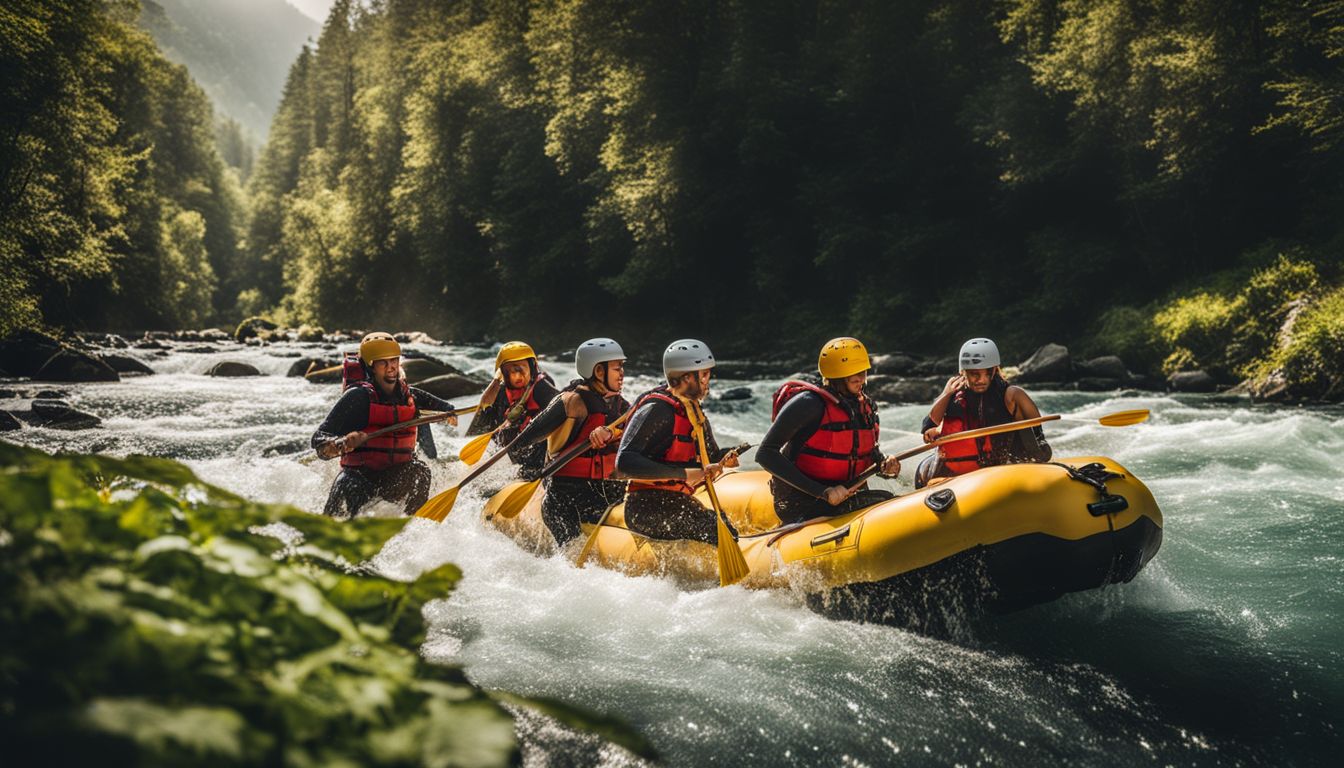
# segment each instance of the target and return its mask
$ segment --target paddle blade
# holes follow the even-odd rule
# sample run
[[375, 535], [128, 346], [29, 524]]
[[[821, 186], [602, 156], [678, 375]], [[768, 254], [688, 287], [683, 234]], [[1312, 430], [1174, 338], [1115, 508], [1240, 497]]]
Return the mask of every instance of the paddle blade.
[[535, 480], [523, 484], [514, 489], [505, 497], [494, 513], [502, 518], [512, 518], [517, 516], [527, 505], [531, 500], [537, 488], [541, 485], [541, 480]]
[[442, 522], [452, 509], [459, 491], [459, 486], [453, 486], [431, 498], [416, 512], [414, 516], [430, 519], [436, 522]]
[[1146, 421], [1150, 415], [1150, 411], [1146, 409], [1138, 409], [1134, 410], [1122, 411], [1103, 416], [1099, 419], [1099, 423], [1104, 426], [1127, 426], [1140, 423]]
[[482, 457], [495, 433], [491, 432], [480, 435], [467, 442], [460, 451], [459, 456], [463, 462], [469, 465], [475, 465]]
[[749, 574], [750, 570], [740, 549], [721, 515], [716, 515], [717, 521], [717, 549], [720, 584], [722, 588], [739, 582]]

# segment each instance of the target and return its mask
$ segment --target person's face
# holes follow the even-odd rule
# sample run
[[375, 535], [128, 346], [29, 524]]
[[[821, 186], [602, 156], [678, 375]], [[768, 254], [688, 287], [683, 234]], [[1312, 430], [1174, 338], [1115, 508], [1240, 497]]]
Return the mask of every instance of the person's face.
[[385, 394], [391, 394], [400, 380], [400, 358], [386, 358], [373, 361], [370, 367], [375, 385]]
[[603, 383], [611, 393], [617, 393], [621, 391], [624, 379], [624, 361], [611, 361], [604, 364], [605, 368]]
[[843, 389], [852, 397], [857, 397], [863, 392], [869, 372], [866, 370], [850, 376], [842, 380]]
[[698, 400], [702, 400], [708, 395], [712, 373], [712, 369], [706, 369], [689, 374], [689, 378], [692, 383], [692, 390], [686, 394]]
[[989, 387], [992, 381], [997, 368], [985, 369], [963, 370], [962, 373], [965, 378], [970, 389], [978, 394], [984, 393]]
[[530, 368], [525, 360], [505, 363], [501, 368], [505, 382], [508, 387], [514, 389], [520, 389], [526, 387], [529, 382], [531, 377]]

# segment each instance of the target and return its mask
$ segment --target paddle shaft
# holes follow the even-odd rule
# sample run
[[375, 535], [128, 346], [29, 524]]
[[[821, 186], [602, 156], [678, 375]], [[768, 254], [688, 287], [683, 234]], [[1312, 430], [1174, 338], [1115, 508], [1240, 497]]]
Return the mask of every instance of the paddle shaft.
[[[972, 439], [1034, 427], [1046, 422], [1061, 419], [1060, 415], [1051, 415], [956, 433], [942, 437], [924, 445], [913, 448], [898, 454], [894, 457], [901, 461], [947, 444], [967, 439]], [[847, 488], [847, 496], [858, 492], [866, 482], [880, 471], [880, 464], [874, 464], [858, 476], [853, 484]]]
[[460, 480], [453, 488], [458, 489], [484, 472], [500, 459], [505, 456], [521, 436], [521, 431], [520, 434], [494, 454], [482, 462], [471, 472]]
[[421, 416], [411, 420], [381, 428], [369, 434], [369, 440], [387, 433], [444, 420], [452, 416], [458, 416], [475, 412], [477, 407], [473, 406], [444, 412], [435, 412]]

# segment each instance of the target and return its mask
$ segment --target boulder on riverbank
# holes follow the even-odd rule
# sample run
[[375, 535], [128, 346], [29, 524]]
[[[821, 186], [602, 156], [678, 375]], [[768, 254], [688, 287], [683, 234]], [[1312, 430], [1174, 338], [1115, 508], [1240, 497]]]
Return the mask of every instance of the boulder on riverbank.
[[[310, 372], [328, 368], [340, 365], [339, 361], [327, 358], [307, 357], [301, 357], [293, 362], [286, 374], [287, 377], [304, 376]], [[337, 374], [339, 380], [339, 370]]]
[[32, 330], [22, 330], [13, 334], [0, 343], [0, 366], [11, 375], [31, 378], [39, 381], [86, 382], [119, 381], [118, 373], [100, 359], [66, 345], [54, 338]]
[[250, 364], [233, 361], [221, 361], [210, 368], [205, 374], [214, 377], [241, 377], [260, 376], [263, 374], [259, 370]]
[[945, 379], [939, 377], [903, 378], [874, 375], [869, 377], [866, 391], [871, 398], [880, 402], [897, 403], [931, 403], [942, 391], [946, 383]]
[[1049, 342], [1035, 351], [1027, 360], [1020, 364], [1014, 381], [1026, 383], [1039, 382], [1060, 382], [1073, 380], [1074, 374], [1072, 361], [1067, 347]]
[[263, 331], [275, 331], [278, 327], [274, 322], [262, 317], [250, 317], [240, 322], [236, 328], [233, 335], [234, 340], [241, 342], [251, 338], [256, 337]]
[[464, 376], [463, 372], [450, 365], [428, 357], [404, 359], [401, 366], [404, 378], [411, 384], [416, 384], [434, 378], [452, 374]]

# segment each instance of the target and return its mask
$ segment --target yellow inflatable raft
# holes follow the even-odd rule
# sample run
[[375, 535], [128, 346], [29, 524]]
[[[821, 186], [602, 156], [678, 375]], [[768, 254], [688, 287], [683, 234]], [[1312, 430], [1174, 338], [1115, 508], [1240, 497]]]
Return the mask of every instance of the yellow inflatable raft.
[[[810, 605], [827, 615], [907, 625], [925, 625], [931, 612], [943, 612], [954, 602], [967, 609], [1009, 610], [1051, 600], [1064, 593], [1130, 581], [1157, 551], [1162, 539], [1162, 516], [1150, 491], [1118, 463], [1104, 457], [1067, 458], [1052, 464], [1022, 464], [987, 468], [844, 515], [783, 527], [774, 513], [767, 472], [731, 472], [714, 483], [725, 511], [741, 534], [739, 544], [751, 570], [743, 585], [754, 588], [794, 588], [806, 593]], [[654, 540], [626, 529], [619, 504], [606, 518], [587, 561], [634, 574], [665, 574], [690, 583], [717, 584], [715, 548], [699, 542]], [[494, 514], [512, 485], [492, 497], [485, 507], [484, 517], [523, 546], [543, 554], [556, 546], [540, 517], [541, 492], [513, 519]]]

